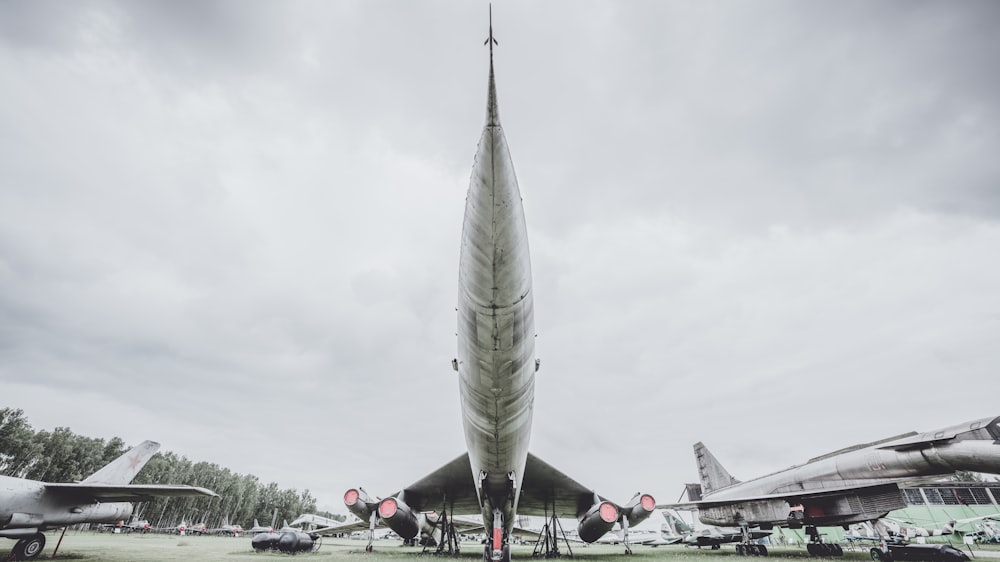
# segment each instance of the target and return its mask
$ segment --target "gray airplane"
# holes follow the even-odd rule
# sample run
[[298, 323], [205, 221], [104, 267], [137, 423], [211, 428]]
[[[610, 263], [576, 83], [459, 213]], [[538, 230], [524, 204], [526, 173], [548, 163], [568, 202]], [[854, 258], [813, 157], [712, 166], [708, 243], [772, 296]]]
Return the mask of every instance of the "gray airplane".
[[766, 554], [766, 550], [751, 544], [747, 537], [749, 527], [758, 527], [767, 530], [777, 526], [805, 528], [811, 539], [807, 549], [814, 555], [842, 555], [839, 545], [824, 544], [816, 528], [822, 526], [841, 526], [883, 518], [891, 511], [907, 507], [898, 485], [932, 479], [962, 471], [1000, 473], [1000, 417], [982, 419], [920, 434], [914, 432], [876, 442], [849, 447], [811, 460], [804, 464], [745, 482], [738, 481], [729, 474], [701, 442], [694, 446], [701, 486], [701, 497], [693, 497], [689, 485], [689, 503], [658, 506], [670, 508], [699, 510], [699, 518], [704, 524], [741, 527], [748, 554]]
[[[509, 541], [518, 514], [544, 516], [577, 517], [580, 539], [593, 543], [620, 521], [625, 529], [647, 518], [656, 504], [651, 495], [639, 494], [623, 505], [612, 503], [528, 452], [532, 421], [535, 377], [539, 364], [535, 357], [531, 269], [524, 212], [514, 169], [499, 117], [493, 63], [494, 38], [490, 24], [490, 62], [486, 119], [476, 154], [467, 196], [461, 242], [458, 291], [458, 357], [451, 362], [457, 372], [463, 425], [467, 451], [434, 472], [383, 499], [372, 498], [360, 488], [347, 490], [344, 503], [372, 532], [377, 524], [385, 524], [406, 541], [434, 534], [436, 520], [446, 528], [453, 514], [479, 514], [490, 537], [484, 552], [485, 560], [510, 560]], [[316, 532], [348, 532], [358, 526], [350, 524], [321, 529]], [[431, 509], [440, 512], [435, 518], [426, 516]]]
[[106, 523], [127, 519], [133, 512], [132, 502], [148, 501], [157, 496], [187, 497], [198, 496], [217, 496], [214, 492], [200, 487], [172, 485], [135, 485], [129, 484], [158, 449], [160, 444], [146, 440], [79, 483], [49, 483], [0, 475], [0, 536], [17, 540], [13, 552], [15, 560], [29, 560], [37, 557], [44, 547], [46, 541], [43, 531], [81, 523]]

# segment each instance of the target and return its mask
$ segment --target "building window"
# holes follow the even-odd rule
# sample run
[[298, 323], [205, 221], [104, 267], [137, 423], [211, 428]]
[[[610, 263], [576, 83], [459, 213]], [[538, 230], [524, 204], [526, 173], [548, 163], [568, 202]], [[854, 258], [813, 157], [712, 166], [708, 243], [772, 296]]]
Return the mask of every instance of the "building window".
[[925, 503], [923, 496], [921, 493], [920, 489], [909, 488], [911, 489], [904, 489], [906, 500], [909, 505], [924, 505]]
[[974, 503], [978, 505], [989, 505], [992, 503], [987, 493], [985, 488], [980, 488], [970, 488], [971, 495], [973, 496]]
[[928, 504], [933, 505], [941, 505], [945, 504], [938, 489], [934, 488], [925, 488], [924, 490], [925, 496], [926, 494]]

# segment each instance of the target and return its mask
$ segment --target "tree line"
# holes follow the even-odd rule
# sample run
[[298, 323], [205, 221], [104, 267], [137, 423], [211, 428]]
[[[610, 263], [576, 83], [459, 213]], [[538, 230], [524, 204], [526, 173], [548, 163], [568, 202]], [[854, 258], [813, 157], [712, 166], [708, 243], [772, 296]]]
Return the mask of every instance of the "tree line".
[[[183, 521], [189, 525], [204, 523], [210, 528], [219, 527], [225, 522], [246, 526], [256, 519], [266, 526], [274, 518], [279, 526], [283, 520], [292, 521], [302, 513], [313, 513], [343, 521], [345, 516], [316, 511], [316, 500], [308, 490], [282, 489], [274, 482], [263, 484], [255, 475], [235, 473], [213, 463], [195, 462], [171, 452], [157, 452], [136, 477], [133, 484], [177, 484], [205, 487], [220, 495], [216, 498], [172, 498], [162, 497], [135, 505], [135, 513], [150, 522], [151, 527], [173, 527]], [[113, 437], [108, 440], [77, 435], [67, 427], [58, 427], [53, 431], [33, 430], [21, 409], [0, 408], [0, 474], [15, 477], [48, 482], [76, 482], [85, 478], [124, 453], [128, 448], [121, 438]]]

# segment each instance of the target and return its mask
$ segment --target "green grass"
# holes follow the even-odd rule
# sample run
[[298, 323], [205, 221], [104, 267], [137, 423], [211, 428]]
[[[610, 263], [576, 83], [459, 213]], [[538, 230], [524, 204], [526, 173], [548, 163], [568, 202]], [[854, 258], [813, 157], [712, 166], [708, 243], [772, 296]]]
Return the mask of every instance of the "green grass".
[[[260, 562], [289, 559], [290, 555], [278, 553], [254, 553], [249, 537], [180, 536], [172, 535], [118, 535], [69, 531], [62, 542], [56, 560], [119, 562], [153, 561], [157, 562], [194, 561]], [[672, 562], [721, 562], [723, 557], [730, 562], [749, 561], [750, 557], [738, 556], [732, 546], [714, 551], [706, 549], [700, 550], [676, 546], [653, 548], [640, 546], [634, 547], [634, 556], [625, 559], [622, 546], [592, 545], [586, 546], [571, 544], [574, 559], [583, 562], [649, 562], [668, 559]], [[354, 562], [417, 562], [430, 559], [431, 555], [421, 555], [421, 548], [401, 547], [399, 541], [377, 541], [374, 554], [364, 553], [364, 541], [357, 540], [324, 538], [320, 552], [295, 555], [292, 560]], [[479, 543], [462, 542], [462, 554], [457, 557], [441, 557], [442, 561], [455, 559], [465, 562], [481, 560], [483, 547]], [[770, 547], [771, 559], [810, 559], [804, 548], [788, 548]], [[48, 542], [39, 560], [49, 559], [59, 539], [59, 532], [49, 532], [47, 536]], [[513, 559], [530, 560], [533, 548], [529, 545], [514, 545], [512, 552]], [[839, 560], [869, 561], [867, 549], [849, 551]], [[0, 544], [0, 555], [5, 555], [15, 543], [9, 540]]]

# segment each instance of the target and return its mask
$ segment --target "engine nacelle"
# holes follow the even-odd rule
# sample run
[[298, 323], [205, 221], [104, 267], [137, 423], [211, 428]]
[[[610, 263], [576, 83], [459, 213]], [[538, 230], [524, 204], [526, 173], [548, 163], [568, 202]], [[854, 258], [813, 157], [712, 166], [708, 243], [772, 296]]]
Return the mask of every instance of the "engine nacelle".
[[378, 504], [363, 489], [353, 488], [347, 491], [344, 496], [344, 501], [346, 506], [350, 512], [365, 522], [369, 521]]
[[577, 529], [578, 535], [583, 542], [592, 543], [611, 530], [620, 517], [619, 509], [614, 504], [606, 501], [602, 501], [594, 505], [579, 519], [579, 523]]
[[655, 499], [650, 494], [637, 494], [627, 503], [621, 507], [621, 515], [628, 519], [629, 526], [636, 525], [647, 519], [652, 513], [655, 508]]
[[394, 498], [390, 497], [382, 500], [379, 504], [378, 509], [379, 517], [398, 535], [402, 538], [407, 540], [415, 538], [420, 528], [417, 516], [401, 498]]

